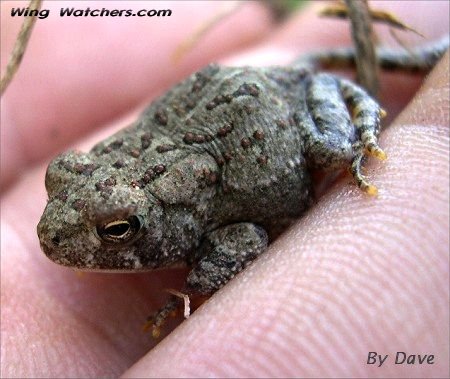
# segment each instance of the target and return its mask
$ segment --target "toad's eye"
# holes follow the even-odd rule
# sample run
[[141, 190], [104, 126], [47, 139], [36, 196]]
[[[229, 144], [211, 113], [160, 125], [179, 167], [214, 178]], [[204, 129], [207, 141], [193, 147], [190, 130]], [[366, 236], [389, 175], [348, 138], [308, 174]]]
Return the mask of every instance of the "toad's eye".
[[109, 243], [118, 244], [127, 242], [137, 235], [141, 228], [142, 224], [139, 217], [133, 215], [125, 219], [121, 219], [112, 221], [105, 224], [97, 225], [96, 229], [98, 237], [103, 241]]

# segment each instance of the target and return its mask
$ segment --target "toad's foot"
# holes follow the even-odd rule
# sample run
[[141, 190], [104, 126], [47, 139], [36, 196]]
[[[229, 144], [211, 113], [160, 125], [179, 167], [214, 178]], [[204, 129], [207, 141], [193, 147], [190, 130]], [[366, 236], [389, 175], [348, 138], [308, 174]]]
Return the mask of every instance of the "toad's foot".
[[[348, 80], [327, 74], [318, 74], [311, 77], [304, 87], [304, 103], [297, 114], [297, 121], [303, 133], [304, 146], [308, 162], [311, 166], [326, 169], [336, 169], [349, 167], [355, 181], [359, 188], [371, 195], [375, 195], [377, 191], [376, 187], [368, 182], [362, 174], [361, 169], [363, 159], [366, 154], [371, 155], [381, 160], [386, 159], [386, 155], [379, 145], [377, 139], [380, 129], [380, 120], [385, 114], [376, 101], [371, 98], [365, 91]], [[352, 116], [348, 114], [350, 109]]]
[[144, 331], [151, 331], [152, 336], [155, 338], [159, 338], [161, 332], [161, 328], [165, 323], [168, 317], [171, 316], [175, 317], [181, 305], [180, 297], [172, 295], [166, 305], [160, 309], [154, 314], [151, 316], [149, 316], [143, 328]]

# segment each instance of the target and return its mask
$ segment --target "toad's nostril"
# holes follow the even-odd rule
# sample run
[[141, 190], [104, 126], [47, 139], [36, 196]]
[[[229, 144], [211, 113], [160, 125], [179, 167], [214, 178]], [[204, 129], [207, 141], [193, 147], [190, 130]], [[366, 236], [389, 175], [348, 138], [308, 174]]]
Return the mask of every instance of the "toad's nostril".
[[51, 241], [54, 246], [59, 246], [59, 245], [61, 242], [61, 237], [59, 233], [57, 232], [54, 237], [51, 238]]

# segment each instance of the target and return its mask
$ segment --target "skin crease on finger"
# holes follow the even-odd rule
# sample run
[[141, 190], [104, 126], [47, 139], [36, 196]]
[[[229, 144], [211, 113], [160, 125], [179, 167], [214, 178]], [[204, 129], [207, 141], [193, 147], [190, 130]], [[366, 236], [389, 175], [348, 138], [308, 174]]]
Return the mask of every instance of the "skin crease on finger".
[[[365, 368], [366, 351], [364, 343], [371, 335], [376, 347], [392, 354], [391, 348], [425, 350], [444, 356], [448, 350], [448, 328], [436, 331], [439, 326], [448, 325], [448, 315], [444, 311], [449, 297], [443, 286], [448, 280], [447, 264], [441, 250], [432, 250], [431, 245], [448, 247], [448, 235], [442, 232], [448, 225], [447, 205], [442, 203], [448, 196], [448, 133], [441, 125], [448, 123], [448, 114], [441, 113], [448, 95], [446, 66], [432, 76], [436, 80], [428, 86], [434, 97], [423, 93], [401, 117], [402, 124], [386, 132], [382, 139], [390, 158], [386, 164], [369, 165], [369, 174], [389, 204], [376, 203], [360, 194], [346, 179], [322, 200], [317, 208], [279, 240], [261, 260], [217, 295], [174, 334], [127, 372], [127, 376], [190, 375], [289, 375], [319, 375], [354, 372], [359, 377]], [[90, 274], [79, 280], [70, 271], [47, 262], [39, 250], [34, 229], [44, 204], [45, 194], [43, 186], [44, 166], [29, 173], [2, 200], [2, 376], [71, 376], [75, 377], [118, 376], [155, 343], [146, 335], [139, 334], [143, 319], [164, 302], [163, 287], [181, 287], [180, 272], [131, 275], [114, 275]], [[417, 226], [408, 217], [421, 221], [412, 210], [421, 211], [426, 205], [428, 212], [423, 212], [424, 231], [416, 234], [427, 238], [407, 245], [408, 252], [399, 253], [391, 244], [404, 235], [394, 216], [380, 216], [393, 209], [406, 221], [405, 228]], [[344, 254], [341, 247], [353, 241], [355, 231], [360, 231], [362, 244], [379, 238], [378, 234], [390, 236], [377, 251], [357, 247]], [[353, 299], [353, 286], [362, 277], [377, 279], [373, 282], [363, 283], [371, 297], [368, 301], [359, 291]], [[400, 274], [408, 267], [416, 269], [417, 275], [404, 277], [419, 289], [411, 295]], [[431, 372], [419, 367], [417, 373], [448, 373], [448, 367], [433, 366]], [[421, 167], [425, 172], [433, 186], [422, 187]], [[366, 313], [350, 317], [364, 300]], [[395, 286], [406, 288], [404, 293], [388, 296]], [[331, 288], [340, 288], [340, 298], [325, 291]], [[399, 375], [391, 366], [380, 375]], [[428, 219], [434, 218], [433, 212], [439, 216], [431, 228]], [[386, 224], [384, 229], [370, 229], [375, 224]], [[380, 272], [387, 272], [394, 279], [382, 278]], [[402, 209], [392, 208], [400, 197]], [[426, 282], [417, 279], [428, 270]], [[319, 46], [322, 39], [313, 39], [312, 46]], [[337, 231], [342, 233], [343, 240], [335, 241]], [[409, 196], [421, 200], [412, 205]], [[22, 243], [12, 243], [15, 237], [23, 239]], [[406, 118], [408, 113], [414, 113], [414, 120]], [[36, 199], [29, 196], [31, 187]], [[373, 214], [379, 208], [385, 213]], [[414, 258], [422, 265], [416, 268]], [[375, 327], [386, 330], [381, 334]], [[381, 373], [373, 368], [374, 375]]]
[[[422, 90], [381, 139], [389, 158], [386, 164], [369, 164], [369, 174], [380, 187], [380, 195], [376, 201], [361, 194], [357, 189], [342, 183], [320, 201], [316, 207], [270, 247], [268, 252], [237, 279], [229, 284], [187, 322], [154, 349], [126, 373], [124, 377], [272, 377], [341, 377], [448, 377], [449, 371], [449, 301], [448, 274], [449, 218], [448, 206], [449, 192], [449, 104], [449, 57], [448, 53], [428, 79]], [[436, 362], [433, 366], [406, 366], [387, 363], [381, 368], [366, 365], [368, 351], [394, 356], [397, 351], [434, 354]]]

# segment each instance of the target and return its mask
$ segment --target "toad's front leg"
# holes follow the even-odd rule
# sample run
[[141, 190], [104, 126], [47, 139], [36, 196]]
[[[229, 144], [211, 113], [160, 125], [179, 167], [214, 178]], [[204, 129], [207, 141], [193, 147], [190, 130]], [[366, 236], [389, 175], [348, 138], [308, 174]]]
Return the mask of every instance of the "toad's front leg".
[[191, 293], [203, 295], [210, 295], [219, 289], [255, 259], [259, 255], [265, 250], [268, 244], [268, 237], [266, 231], [262, 228], [251, 223], [235, 223], [217, 229], [207, 234], [204, 239], [195, 257], [197, 262], [195, 266], [188, 276], [186, 284], [187, 291]]
[[[189, 274], [183, 292], [189, 295], [211, 295], [223, 286], [238, 273], [248, 265], [268, 247], [268, 237], [266, 231], [262, 228], [251, 223], [236, 223], [221, 227], [206, 234], [200, 246], [192, 257], [193, 268]], [[158, 336], [160, 327], [168, 316], [179, 307], [181, 299], [173, 295], [165, 306], [149, 319], [149, 324], [153, 329], [153, 335]]]

